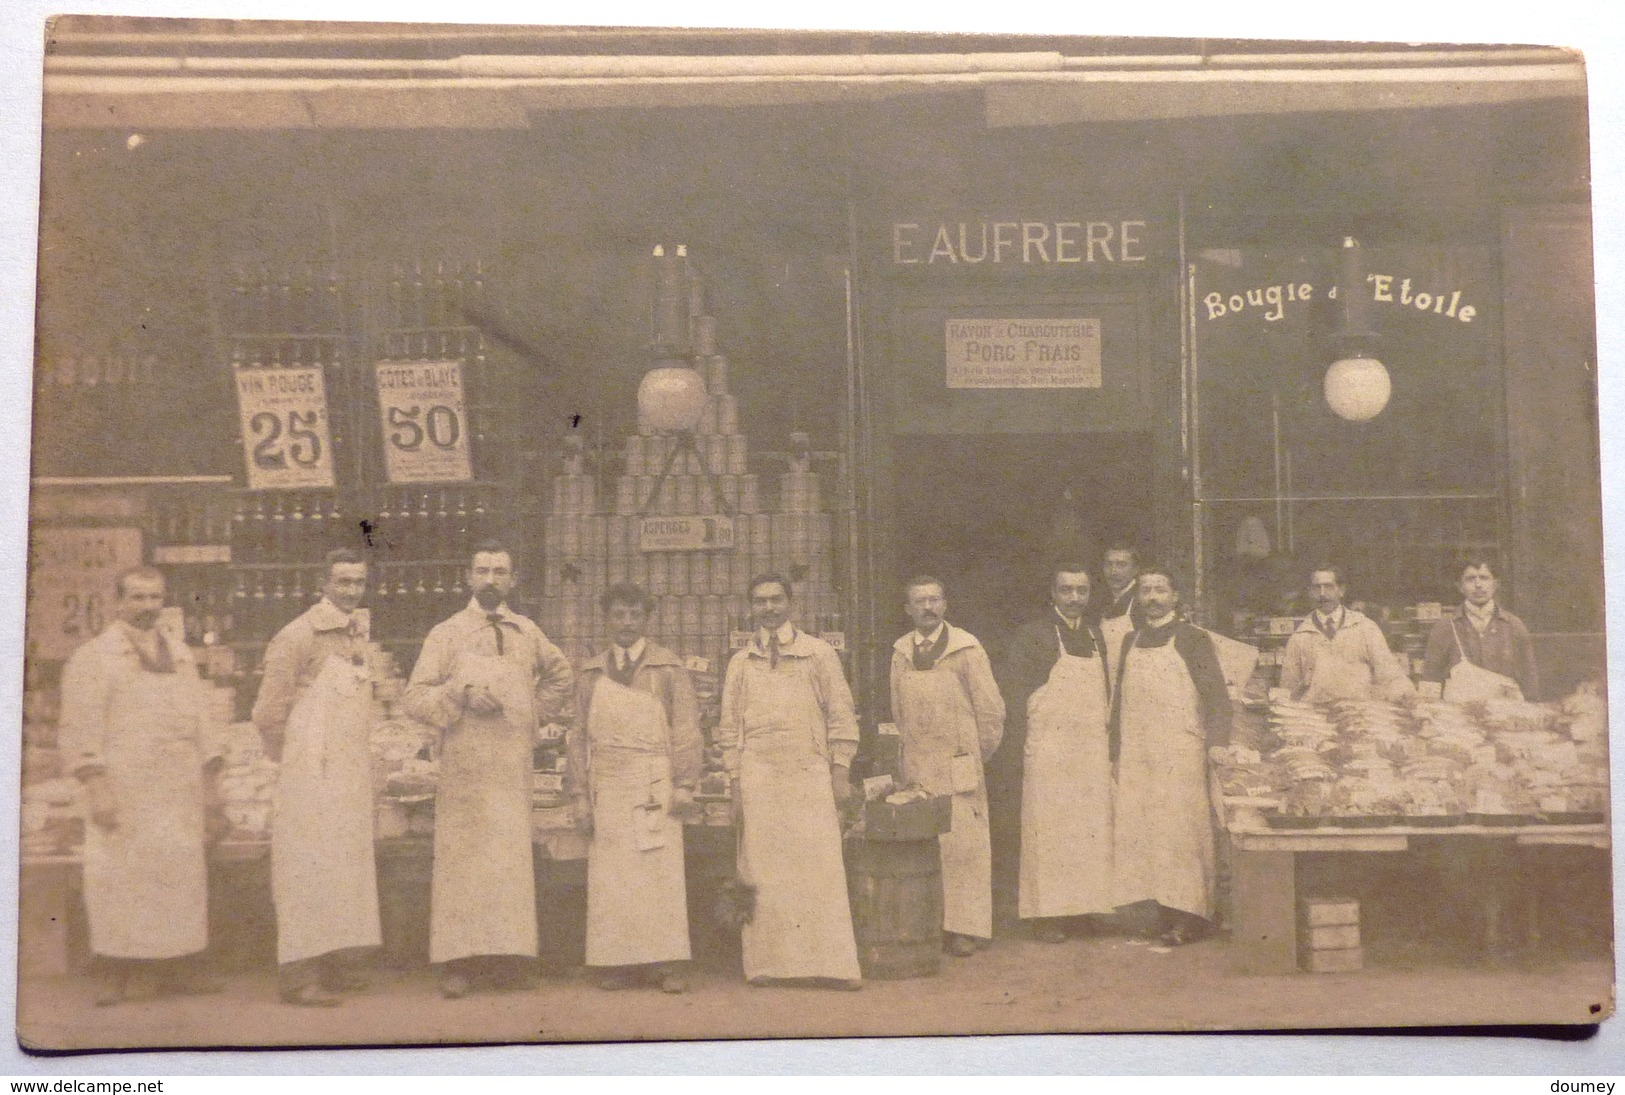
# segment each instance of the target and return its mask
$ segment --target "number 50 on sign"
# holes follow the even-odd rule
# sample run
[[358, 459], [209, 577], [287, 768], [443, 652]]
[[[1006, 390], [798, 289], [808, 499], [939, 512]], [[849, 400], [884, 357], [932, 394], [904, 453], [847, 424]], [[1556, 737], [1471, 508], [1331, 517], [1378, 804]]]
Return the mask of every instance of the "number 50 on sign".
[[387, 479], [392, 483], [468, 481], [472, 476], [461, 362], [386, 362], [375, 366]]

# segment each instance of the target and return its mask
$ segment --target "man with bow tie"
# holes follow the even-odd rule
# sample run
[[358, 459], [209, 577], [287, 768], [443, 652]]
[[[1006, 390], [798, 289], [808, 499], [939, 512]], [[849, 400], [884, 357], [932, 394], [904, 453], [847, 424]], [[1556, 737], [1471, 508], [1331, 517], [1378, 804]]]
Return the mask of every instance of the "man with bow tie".
[[208, 943], [206, 821], [220, 809], [216, 782], [225, 742], [207, 715], [209, 705], [191, 653], [180, 637], [158, 626], [166, 587], [160, 571], [143, 567], [124, 571], [116, 580], [115, 620], [71, 655], [63, 671], [59, 747], [65, 768], [83, 784], [88, 823], [84, 843], [83, 883], [91, 950], [97, 961], [98, 1006], [170, 992], [218, 992], [221, 983], [198, 964]]
[[849, 771], [859, 740], [853, 700], [838, 655], [828, 643], [800, 631], [791, 621], [791, 581], [775, 574], [752, 579], [748, 593], [755, 630], [751, 641], [731, 657], [724, 682], [719, 732], [741, 832], [738, 865], [741, 880], [755, 889], [754, 912], [741, 931], [744, 974], [751, 984], [810, 979], [845, 989], [862, 988], [844, 868], [839, 811], [854, 795]]
[[327, 553], [321, 599], [277, 633], [266, 650], [263, 679], [252, 715], [270, 756], [280, 762], [271, 848], [273, 898], [277, 914], [279, 991], [283, 1003], [307, 1007], [336, 1006], [341, 992], [361, 990], [368, 983], [356, 966], [364, 951], [382, 944], [374, 849], [370, 739], [372, 678], [367, 665], [368, 613], [359, 607], [368, 582], [368, 565], [356, 550], [340, 549]]
[[430, 631], [411, 675], [405, 699], [409, 714], [442, 730], [435, 824], [431, 900], [430, 959], [441, 966], [441, 992], [448, 998], [460, 998], [481, 983], [531, 981], [538, 944], [531, 828], [533, 747], [540, 727], [559, 718], [573, 699], [573, 674], [568, 660], [531, 620], [514, 612], [505, 602], [518, 581], [511, 553], [502, 544], [487, 541], [475, 546], [468, 575], [473, 597], [469, 605]]
[[983, 766], [1002, 740], [1006, 711], [985, 650], [974, 636], [946, 622], [947, 601], [941, 580], [919, 575], [905, 586], [905, 610], [915, 627], [895, 642], [890, 675], [893, 716], [901, 739], [901, 776], [906, 783], [917, 783], [932, 794], [951, 795], [952, 830], [940, 836], [945, 943], [949, 954], [965, 958], [992, 942], [992, 881], [987, 792]]
[[1293, 699], [1316, 703], [1377, 698], [1394, 700], [1412, 690], [1408, 676], [1402, 671], [1379, 626], [1361, 613], [1344, 605], [1345, 586], [1341, 569], [1330, 565], [1316, 568], [1309, 576], [1308, 595], [1315, 607], [1290, 636], [1283, 657], [1280, 685]]

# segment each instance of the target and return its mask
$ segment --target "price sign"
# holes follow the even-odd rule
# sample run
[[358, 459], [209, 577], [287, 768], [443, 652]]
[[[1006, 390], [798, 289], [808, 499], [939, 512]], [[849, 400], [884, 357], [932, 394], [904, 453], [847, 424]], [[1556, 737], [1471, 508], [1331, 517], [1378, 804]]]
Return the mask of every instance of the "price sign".
[[113, 606], [116, 599], [115, 578], [121, 570], [142, 564], [141, 531], [134, 528], [36, 528], [31, 537], [31, 568], [28, 584], [27, 615], [27, 649], [29, 657], [51, 660], [66, 659], [80, 644], [98, 634], [113, 617]]
[[375, 366], [387, 478], [391, 483], [462, 482], [472, 480], [472, 473], [461, 361], [382, 362]]
[[323, 374], [320, 368], [243, 368], [236, 372], [241, 434], [244, 446], [249, 489], [291, 489], [334, 486], [334, 467]]
[[640, 518], [639, 547], [642, 552], [713, 550], [731, 550], [735, 544], [733, 518], [725, 516], [661, 516]]

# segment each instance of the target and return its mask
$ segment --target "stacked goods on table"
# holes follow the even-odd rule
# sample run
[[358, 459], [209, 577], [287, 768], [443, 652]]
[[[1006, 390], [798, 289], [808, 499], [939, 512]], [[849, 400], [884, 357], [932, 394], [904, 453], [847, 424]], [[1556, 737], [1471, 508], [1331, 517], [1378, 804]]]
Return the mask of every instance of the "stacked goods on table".
[[1320, 705], [1277, 699], [1270, 701], [1267, 729], [1253, 740], [1212, 751], [1216, 775], [1228, 807], [1261, 811], [1265, 820], [1277, 827], [1421, 825], [1430, 826], [1601, 822], [1607, 809], [1606, 707], [1594, 688], [1583, 688], [1560, 703], [1542, 704], [1506, 699], [1457, 704], [1443, 701], [1343, 701]]

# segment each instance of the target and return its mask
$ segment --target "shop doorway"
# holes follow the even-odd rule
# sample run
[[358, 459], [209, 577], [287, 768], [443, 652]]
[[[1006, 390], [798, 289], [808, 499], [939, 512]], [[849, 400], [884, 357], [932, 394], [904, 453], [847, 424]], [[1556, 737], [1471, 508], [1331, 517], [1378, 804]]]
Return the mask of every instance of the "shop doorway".
[[900, 634], [909, 626], [902, 609], [901, 582], [918, 573], [938, 575], [948, 586], [951, 621], [977, 635], [997, 661], [1015, 628], [1047, 606], [1048, 571], [1058, 555], [1081, 557], [1095, 577], [1106, 544], [1122, 537], [1148, 553], [1153, 547], [1153, 452], [1149, 433], [1080, 433], [1025, 435], [914, 435], [897, 438], [894, 451], [895, 521], [892, 531], [896, 572], [892, 589], [876, 590], [881, 636]]

